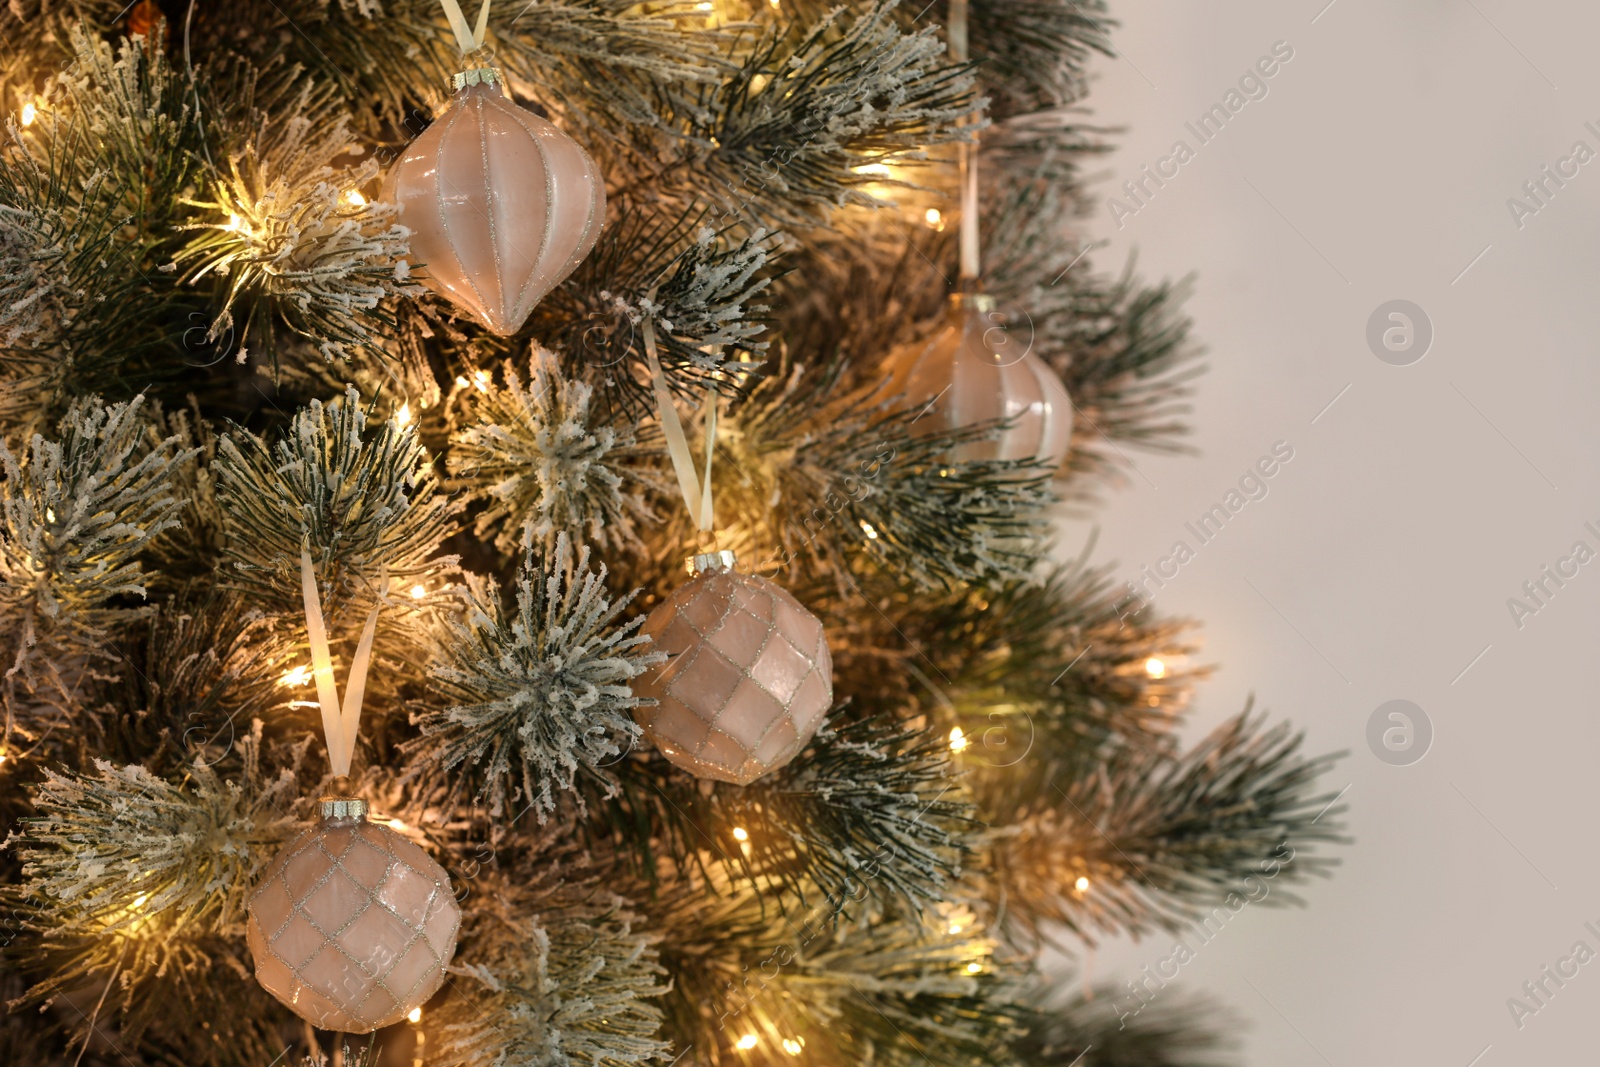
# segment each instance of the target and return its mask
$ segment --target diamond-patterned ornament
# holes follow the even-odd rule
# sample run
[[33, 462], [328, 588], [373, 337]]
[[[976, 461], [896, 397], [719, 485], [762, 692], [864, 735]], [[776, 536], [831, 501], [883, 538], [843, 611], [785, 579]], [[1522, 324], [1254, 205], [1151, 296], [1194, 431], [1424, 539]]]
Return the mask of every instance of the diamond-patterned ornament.
[[248, 939], [260, 984], [293, 1011], [320, 1029], [364, 1034], [398, 1021], [437, 992], [454, 952], [461, 916], [446, 873], [423, 849], [389, 828], [366, 820], [366, 802], [352, 798], [323, 798], [320, 823], [291, 842], [269, 864], [249, 903]]
[[668, 661], [636, 682], [636, 695], [656, 699], [657, 705], [638, 709], [637, 716], [648, 738], [672, 763], [701, 777], [741, 784], [749, 783], [792, 760], [813, 736], [832, 703], [831, 659], [822, 624], [782, 588], [764, 578], [734, 571], [732, 552], [697, 556], [691, 566], [697, 575], [651, 612], [643, 629], [668, 656]]

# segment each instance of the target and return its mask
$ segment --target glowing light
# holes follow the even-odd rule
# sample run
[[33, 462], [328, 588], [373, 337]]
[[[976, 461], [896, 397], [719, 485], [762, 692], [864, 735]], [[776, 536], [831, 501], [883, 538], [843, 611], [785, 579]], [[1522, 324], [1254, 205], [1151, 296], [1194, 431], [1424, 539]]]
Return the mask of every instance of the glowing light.
[[1166, 664], [1159, 658], [1155, 657], [1151, 657], [1145, 661], [1145, 669], [1149, 677], [1157, 679], [1164, 677], [1167, 672]]
[[702, 2], [697, 3], [696, 6], [697, 10], [704, 12], [711, 12], [714, 8], [714, 4], [709, 0], [702, 0]]
[[244, 220], [237, 214], [231, 214], [226, 229], [236, 232], [243, 232], [245, 228]]
[[759, 1039], [753, 1034], [746, 1034], [740, 1038], [736, 1043], [737, 1047], [742, 1050], [748, 1050], [754, 1048]]
[[860, 526], [868, 539], [878, 539], [879, 535], [875, 528], [865, 520], [860, 520]]
[[951, 729], [949, 736], [949, 746], [952, 752], [958, 753], [963, 751], [969, 746], [970, 742], [963, 730], [959, 725]]
[[936, 208], [928, 208], [925, 214], [925, 221], [927, 225], [936, 229], [943, 229], [943, 217], [941, 211]]
[[948, 928], [948, 932], [952, 935], [959, 935], [964, 928], [960, 923], [952, 923]]
[[392, 818], [386, 823], [390, 828], [398, 832], [405, 832], [410, 828], [404, 821], [397, 818]]
[[29, 102], [24, 104], [21, 110], [20, 118], [22, 126], [26, 127], [31, 125], [37, 118], [38, 109], [34, 103]]
[[983, 969], [982, 964], [975, 962], [968, 964], [966, 969], [969, 974], [979, 974]]
[[732, 831], [734, 838], [741, 842], [746, 842], [750, 838], [748, 833], [743, 827], [735, 827]]
[[[786, 1038], [782, 1040], [782, 1046], [785, 1052], [793, 1056], [798, 1056], [803, 1048], [803, 1040], [790, 1039]], [[775, 7], [777, 4], [777, 0], [772, 0]]]
[[469, 380], [463, 376], [457, 376], [455, 383], [458, 388], [467, 388], [470, 384]]
[[47, 522], [51, 522], [52, 523], [56, 521], [56, 516], [52, 508], [47, 508], [46, 513]]
[[148, 894], [140, 894], [133, 902], [131, 906], [134, 910], [141, 907], [149, 900]]
[[277, 684], [282, 687], [301, 687], [312, 681], [314, 677], [314, 673], [312, 667], [308, 665], [299, 665], [286, 672], [280, 679]]
[[424, 586], [419, 584], [413, 586], [410, 591], [410, 596], [414, 599], [419, 600], [426, 597], [427, 591]]
[[473, 383], [480, 392], [486, 392], [490, 378], [489, 372], [480, 369], [474, 372], [473, 379]]
[[408, 402], [403, 404], [396, 413], [395, 418], [396, 423], [402, 428], [408, 426], [412, 420], [412, 413]]
[[871, 163], [854, 168], [854, 172], [862, 175], [888, 177], [893, 173], [888, 165], [880, 163]]
[[345, 198], [351, 205], [359, 208], [366, 206], [368, 202], [366, 198], [360, 191], [352, 189], [345, 194]]
[[422, 1010], [420, 1006], [414, 1008], [407, 1014], [406, 1018], [413, 1024], [420, 1022], [422, 1015]]
[[1079, 892], [1086, 892], [1090, 886], [1090, 880], [1085, 876], [1079, 876], [1075, 882], [1075, 889]]

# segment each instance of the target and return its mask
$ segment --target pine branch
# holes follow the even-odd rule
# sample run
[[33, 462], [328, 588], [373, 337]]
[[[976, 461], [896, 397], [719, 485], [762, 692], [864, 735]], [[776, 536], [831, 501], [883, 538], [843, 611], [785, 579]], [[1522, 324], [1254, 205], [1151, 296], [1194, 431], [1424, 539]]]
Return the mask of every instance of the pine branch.
[[[1312, 875], [1326, 877], [1338, 859], [1312, 853], [1319, 847], [1345, 842], [1333, 794], [1317, 794], [1317, 779], [1329, 770], [1338, 756], [1300, 757], [1301, 738], [1286, 723], [1268, 728], [1247, 709], [1181, 757], [1155, 749], [1119, 748], [1104, 754], [1101, 770], [1057, 781], [1017, 808], [1019, 818], [996, 844], [996, 890], [1008, 901], [1008, 918], [1024, 941], [1038, 940], [1046, 923], [1057, 923], [1089, 943], [1100, 934], [1176, 931], [1214, 906], [1239, 910], [1247, 901], [1280, 905], [1300, 902], [1290, 888]], [[1078, 875], [1089, 879], [1087, 892], [1073, 888]]]
[[641, 732], [630, 714], [641, 703], [626, 683], [663, 659], [637, 631], [643, 619], [617, 624], [632, 596], [612, 600], [605, 591], [606, 567], [591, 571], [587, 546], [574, 559], [563, 533], [541, 559], [530, 549], [518, 577], [516, 609], [508, 612], [500, 603], [499, 592], [482, 580], [469, 578], [465, 616], [447, 623], [441, 662], [432, 671], [447, 707], [418, 717], [423, 736], [406, 747], [412, 764], [424, 775], [454, 772], [460, 779], [470, 772], [479, 782], [476, 795], [490, 799], [495, 816], [526, 804], [543, 823], [556, 806], [556, 790], [570, 791], [580, 770], [601, 782], [611, 779], [604, 766], [636, 742]]
[[667, 1032], [677, 1049], [693, 1048], [696, 1058], [712, 1067], [742, 1063], [750, 1053], [775, 1058], [780, 1050], [821, 1063], [869, 1063], [906, 1067], [934, 1062], [959, 1067], [990, 1065], [994, 1052], [1016, 1034], [1011, 991], [996, 970], [992, 944], [978, 927], [932, 913], [920, 917], [874, 914], [845, 925], [784, 916], [762, 903], [760, 895], [714, 880], [686, 887], [661, 905], [676, 933], [661, 944], [661, 961], [676, 982], [664, 1002]]
[[158, 979], [170, 979], [180, 989], [209, 982], [211, 969], [226, 956], [242, 971], [239, 936], [255, 875], [294, 826], [288, 811], [297, 791], [293, 772], [286, 770], [273, 780], [264, 779], [259, 766], [260, 724], [240, 743], [241, 777], [226, 783], [202, 760], [193, 764], [184, 783], [168, 782], [135, 765], [120, 768], [99, 760], [92, 775], [47, 771], [35, 800], [39, 812], [6, 842], [21, 855], [26, 882], [12, 895], [35, 939], [30, 954], [43, 976], [25, 995], [34, 1004], [90, 982], [105, 982], [125, 1017], [124, 1030], [131, 1038], [164, 1009], [147, 986]]
[[152, 443], [147, 438], [142, 398], [105, 407], [95, 397], [74, 404], [59, 424], [55, 441], [35, 434], [28, 452], [19, 458], [0, 443], [6, 479], [0, 490], [0, 630], [6, 662], [7, 734], [11, 732], [20, 689], [47, 705], [66, 706], [74, 700], [94, 661], [103, 659], [115, 628], [139, 614], [124, 598], [145, 595], [143, 567], [138, 557], [151, 540], [178, 521], [168, 476], [185, 458], [174, 437]]
[[735, 398], [719, 428], [717, 495], [723, 512], [736, 517], [724, 526], [731, 545], [770, 546], [751, 566], [831, 579], [843, 589], [857, 584], [852, 574], [867, 560], [921, 589], [1018, 577], [1031, 569], [1047, 531], [1046, 509], [1053, 499], [1045, 472], [1015, 461], [949, 462], [945, 457], [957, 444], [986, 438], [996, 427], [986, 423], [940, 433], [917, 433], [918, 409], [906, 409], [879, 390], [850, 391], [844, 382], [844, 365], [790, 368], [780, 363], [743, 398]]
[[1233, 1048], [1236, 1043], [1227, 1035], [1238, 1026], [1228, 1013], [1205, 999], [1173, 997], [1135, 1012], [1117, 1008], [1129, 998], [1110, 983], [1098, 985], [1091, 997], [1078, 992], [1064, 995], [1063, 983], [1055, 983], [1029, 997], [1031, 1011], [1026, 1018], [1027, 1033], [1011, 1047], [1019, 1067], [1072, 1067], [1074, 1063], [1091, 1062], [1097, 1067], [1222, 1067], [1231, 1061], [1218, 1055]]
[[505, 872], [490, 874], [465, 927], [458, 957], [469, 980], [454, 983], [457, 994], [445, 1002], [440, 1029], [440, 1064], [501, 1064], [507, 1067], [624, 1067], [670, 1058], [659, 1032], [661, 1012], [654, 1001], [667, 991], [664, 969], [657, 963], [656, 937], [637, 928], [642, 924], [627, 900], [609, 889], [598, 872], [565, 865], [547, 853]]
[[613, 549], [640, 544], [639, 524], [656, 521], [644, 495], [659, 480], [651, 468], [641, 463], [645, 451], [637, 446], [635, 432], [626, 422], [606, 421], [592, 406], [593, 388], [586, 379], [565, 379], [555, 355], [537, 347], [530, 360], [526, 385], [510, 360], [502, 366], [502, 385], [483, 373], [471, 387], [460, 389], [459, 428], [453, 435], [449, 463], [458, 485], [470, 488], [488, 504], [477, 516], [473, 532], [480, 538], [493, 534], [497, 548], [509, 555], [528, 542], [552, 550], [559, 537]]
[[324, 612], [332, 619], [355, 607], [368, 607], [391, 586], [423, 588], [422, 608], [428, 596], [439, 594], [456, 561], [435, 555], [440, 542], [453, 531], [453, 516], [461, 506], [439, 494], [432, 463], [413, 431], [390, 419], [370, 436], [358, 394], [352, 387], [343, 398], [325, 405], [316, 400], [295, 415], [286, 433], [272, 444], [241, 428], [221, 441], [216, 472], [226, 523], [232, 577], [243, 589], [261, 595], [263, 606], [298, 617], [303, 612], [299, 572], [302, 542], [308, 542], [317, 569]]

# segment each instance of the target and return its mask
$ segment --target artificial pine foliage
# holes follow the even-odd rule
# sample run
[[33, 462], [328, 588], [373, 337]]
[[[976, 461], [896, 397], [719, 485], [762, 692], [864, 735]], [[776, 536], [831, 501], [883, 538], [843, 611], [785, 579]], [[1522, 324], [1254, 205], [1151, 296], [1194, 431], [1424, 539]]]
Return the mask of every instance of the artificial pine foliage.
[[[511, 337], [494, 337], [418, 284], [403, 214], [378, 198], [382, 172], [444, 106], [461, 59], [437, 0], [14, 0], [0, 12], [0, 764], [0, 1061], [46, 1065], [459, 1064], [468, 1067], [1071, 1065], [1229, 1063], [1220, 1014], [1177, 1000], [1118, 1017], [1116, 989], [1078, 996], [1040, 958], [1112, 934], [1175, 930], [1215, 911], [1270, 867], [1275, 904], [1330, 865], [1341, 815], [1291, 728], [1248, 710], [1190, 748], [1175, 738], [1201, 665], [1193, 625], [1128, 607], [1101, 565], [1052, 561], [1051, 522], [1114, 489], [1131, 450], [1181, 451], [1198, 351], [1181, 308], [1185, 287], [1097, 269], [1076, 223], [1088, 202], [1080, 177], [1108, 142], [1085, 118], [1086, 66], [1115, 28], [1100, 0], [970, 0], [970, 64], [946, 52], [949, 5], [865, 0], [541, 0], [493, 5], [479, 64], [502, 70], [512, 96], [582, 142], [604, 174], [609, 210], [597, 247]], [[417, 1019], [358, 1040], [313, 1032], [257, 986], [243, 911], [260, 870], [335, 785], [322, 746], [299, 567], [308, 551], [342, 679], [368, 614], [379, 611], [365, 713], [348, 789], [448, 869], [464, 918], [451, 977]], [[652, 347], [694, 442], [714, 424], [718, 547], [789, 591], [827, 626], [836, 698], [825, 725], [794, 761], [743, 788], [694, 780], [641, 739], [633, 682], [662, 658], [639, 630], [644, 615], [682, 582], [684, 556], [712, 547], [683, 506], [648, 367]], [[947, 458], [1001, 424], [930, 433], [884, 381], [884, 355], [937, 329], [956, 268], [956, 145], [981, 142], [987, 291], [1030, 312], [1029, 342], [1074, 398], [1074, 440], [1064, 467]]]

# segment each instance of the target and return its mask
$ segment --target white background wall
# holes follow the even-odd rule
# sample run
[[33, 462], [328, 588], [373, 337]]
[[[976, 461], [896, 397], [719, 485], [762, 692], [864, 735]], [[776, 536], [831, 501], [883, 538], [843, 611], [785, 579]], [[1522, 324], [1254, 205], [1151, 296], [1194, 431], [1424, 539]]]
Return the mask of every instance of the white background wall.
[[[1101, 61], [1090, 101], [1097, 122], [1127, 126], [1097, 188], [1107, 195], [1185, 138], [1197, 155], [1120, 229], [1104, 208], [1089, 223], [1102, 271], [1136, 250], [1145, 276], [1199, 274], [1190, 310], [1211, 355], [1194, 416], [1201, 458], [1134, 458], [1141, 472], [1099, 512], [1100, 556], [1115, 556], [1125, 577], [1158, 560], [1275, 440], [1292, 444], [1295, 458], [1159, 596], [1161, 609], [1205, 620], [1206, 657], [1221, 669], [1198, 693], [1191, 733], [1236, 712], [1249, 697], [1308, 728], [1311, 750], [1350, 749], [1330, 786], [1343, 789], [1356, 842], [1333, 881], [1311, 885], [1307, 910], [1246, 909], [1168, 990], [1213, 993], [1249, 1019], [1241, 1059], [1250, 1065], [1504, 1067], [1593, 1062], [1600, 960], [1589, 964], [1518, 1030], [1505, 1001], [1581, 939], [1600, 952], [1584, 921], [1600, 922], [1600, 835], [1595, 832], [1595, 640], [1600, 631], [1600, 560], [1589, 564], [1519, 630], [1505, 602], [1581, 539], [1600, 551], [1600, 514], [1596, 336], [1600, 321], [1600, 158], [1588, 164], [1519, 230], [1505, 202], [1581, 139], [1600, 153], [1600, 65], [1600, 10], [1589, 4], [1503, 0], [1162, 1], [1118, 4], [1120, 59]], [[1418, 703], [1436, 730], [1430, 752], [1410, 767], [1383, 764], [1366, 746], [1365, 724], [1377, 705], [1398, 697]], [[1364, 340], [1369, 314], [1395, 297], [1417, 302], [1435, 326], [1431, 351], [1410, 367], [1381, 363]], [[1295, 49], [1262, 98], [1247, 104], [1217, 139], [1201, 148], [1186, 128], [1280, 39]], [[1103, 947], [1092, 962], [1096, 977], [1131, 972], [1168, 954], [1171, 938]]]

